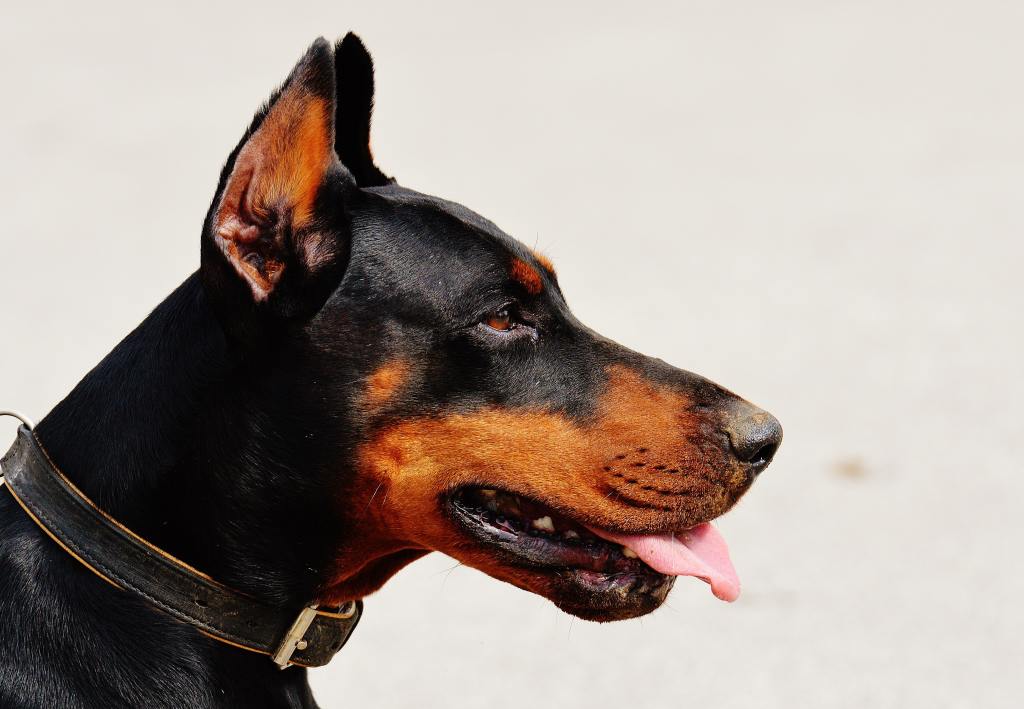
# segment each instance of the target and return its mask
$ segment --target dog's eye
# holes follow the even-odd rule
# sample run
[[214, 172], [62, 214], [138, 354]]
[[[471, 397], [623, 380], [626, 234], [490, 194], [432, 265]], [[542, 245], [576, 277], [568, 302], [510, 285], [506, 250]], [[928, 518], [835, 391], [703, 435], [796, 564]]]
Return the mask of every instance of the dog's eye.
[[488, 315], [484, 321], [487, 326], [497, 331], [507, 331], [515, 328], [515, 322], [507, 308], [502, 308]]
[[482, 316], [476, 327], [491, 335], [490, 342], [495, 342], [494, 337], [498, 341], [506, 343], [523, 341], [523, 337], [534, 342], [538, 337], [537, 328], [529, 319], [525, 319], [515, 303], [510, 303]]

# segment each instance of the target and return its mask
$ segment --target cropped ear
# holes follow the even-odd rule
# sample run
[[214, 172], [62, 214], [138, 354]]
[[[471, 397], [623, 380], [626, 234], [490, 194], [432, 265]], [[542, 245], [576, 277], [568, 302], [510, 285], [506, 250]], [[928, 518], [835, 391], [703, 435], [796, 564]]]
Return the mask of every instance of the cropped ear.
[[283, 85], [256, 117], [225, 167], [218, 191], [207, 219], [203, 248], [203, 277], [221, 311], [242, 306], [248, 309], [291, 313], [309, 307], [308, 298], [323, 295], [323, 276], [338, 268], [346, 250], [338, 228], [343, 219], [331, 213], [330, 193], [353, 179], [338, 163], [333, 147], [335, 103], [334, 59], [331, 44], [321, 38], [310, 47]]
[[378, 169], [374, 162], [370, 145], [370, 130], [373, 107], [374, 87], [373, 63], [370, 55], [360, 39], [354, 33], [349, 33], [336, 45], [335, 58], [337, 89], [336, 130], [335, 149], [341, 161], [353, 175], [359, 187], [382, 186], [394, 181]]

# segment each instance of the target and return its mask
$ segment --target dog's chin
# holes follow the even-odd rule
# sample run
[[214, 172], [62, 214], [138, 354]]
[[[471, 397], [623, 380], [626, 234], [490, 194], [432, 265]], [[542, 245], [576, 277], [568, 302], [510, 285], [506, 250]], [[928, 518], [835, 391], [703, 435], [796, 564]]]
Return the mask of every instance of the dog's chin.
[[598, 537], [577, 523], [527, 499], [488, 489], [466, 488], [445, 499], [446, 511], [462, 535], [470, 538], [474, 544], [456, 553], [462, 560], [492, 576], [547, 598], [563, 611], [586, 620], [605, 622], [643, 616], [658, 608], [665, 600], [676, 578], [656, 572], [621, 546]]
[[655, 573], [646, 576], [610, 575], [578, 570], [571, 570], [553, 578], [549, 576], [541, 583], [530, 586], [528, 581], [524, 587], [547, 598], [563, 611], [581, 619], [598, 622], [607, 622], [631, 619], [651, 613], [663, 604], [676, 578]]

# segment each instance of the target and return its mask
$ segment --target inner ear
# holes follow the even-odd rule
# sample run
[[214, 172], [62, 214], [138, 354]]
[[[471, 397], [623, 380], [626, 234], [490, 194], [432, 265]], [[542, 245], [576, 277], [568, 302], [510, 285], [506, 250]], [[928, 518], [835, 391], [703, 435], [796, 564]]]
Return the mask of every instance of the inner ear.
[[290, 271], [300, 276], [331, 260], [335, 239], [316, 218], [315, 205], [335, 158], [333, 145], [335, 102], [334, 63], [330, 44], [322, 39], [313, 44], [263, 112], [257, 116], [238, 149], [213, 218], [211, 238], [236, 272], [247, 282], [256, 301], [268, 300]]
[[335, 150], [341, 161], [352, 174], [360, 187], [379, 186], [389, 184], [394, 180], [380, 171], [374, 162], [370, 144], [370, 134], [374, 93], [373, 63], [370, 55], [360, 39], [355, 34], [349, 33], [335, 46], [335, 66], [337, 89]]

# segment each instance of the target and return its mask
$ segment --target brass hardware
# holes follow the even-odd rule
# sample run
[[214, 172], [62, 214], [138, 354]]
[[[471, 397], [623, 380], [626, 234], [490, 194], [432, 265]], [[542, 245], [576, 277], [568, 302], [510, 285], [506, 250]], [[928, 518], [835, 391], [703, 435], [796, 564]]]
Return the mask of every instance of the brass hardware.
[[282, 670], [289, 666], [292, 655], [298, 650], [302, 650], [309, 646], [303, 638], [306, 632], [317, 616], [316, 604], [303, 608], [280, 644], [272, 658], [273, 662]]

